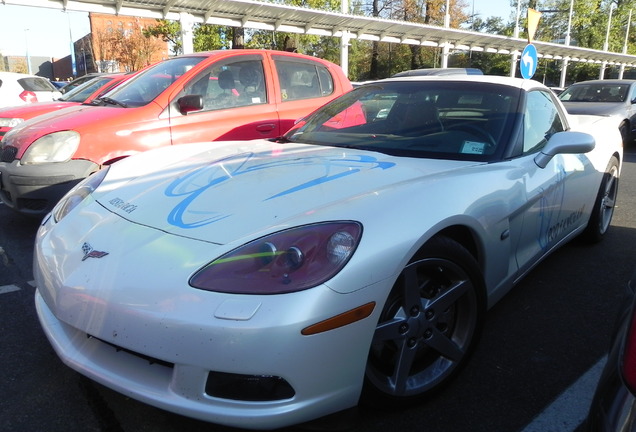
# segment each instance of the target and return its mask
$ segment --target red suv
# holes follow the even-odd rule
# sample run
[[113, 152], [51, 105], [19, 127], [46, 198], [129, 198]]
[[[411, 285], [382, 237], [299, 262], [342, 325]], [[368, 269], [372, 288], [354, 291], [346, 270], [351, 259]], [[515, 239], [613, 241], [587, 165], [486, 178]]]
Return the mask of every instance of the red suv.
[[295, 121], [338, 96], [352, 89], [351, 84], [339, 66], [321, 59], [294, 53], [263, 50], [223, 50], [184, 55], [168, 59], [149, 67], [101, 97], [99, 106], [74, 106], [26, 121], [15, 127], [4, 136], [0, 156], [0, 199], [9, 207], [24, 214], [41, 216], [49, 212], [62, 195], [78, 182], [103, 166], [138, 152], [167, 145], [218, 140], [241, 140], [278, 137], [291, 128]]

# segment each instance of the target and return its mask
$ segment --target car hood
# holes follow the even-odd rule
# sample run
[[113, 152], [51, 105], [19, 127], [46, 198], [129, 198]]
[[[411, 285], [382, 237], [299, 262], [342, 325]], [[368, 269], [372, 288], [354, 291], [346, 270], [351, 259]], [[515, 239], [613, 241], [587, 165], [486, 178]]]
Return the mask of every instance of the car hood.
[[16, 118], [29, 119], [38, 115], [66, 108], [72, 106], [78, 105], [78, 102], [58, 101], [53, 101], [49, 102], [40, 102], [24, 105], [1, 109], [0, 110], [0, 118]]
[[619, 103], [585, 102], [564, 102], [563, 104], [569, 114], [580, 115], [601, 115], [608, 116], [625, 113], [627, 109], [624, 103]]
[[89, 130], [97, 124], [111, 120], [115, 117], [121, 117], [119, 124], [125, 124], [126, 114], [130, 112], [125, 109], [108, 106], [103, 106], [83, 105], [77, 105], [65, 106], [65, 108], [44, 114], [23, 122], [14, 128], [5, 136], [4, 141], [7, 145], [17, 147], [19, 158], [29, 145], [42, 136], [59, 131], [72, 130], [80, 131]]
[[198, 145], [184, 145], [143, 153], [114, 164], [96, 196], [99, 203], [108, 210], [132, 222], [174, 234], [220, 244], [261, 235], [288, 227], [326, 220], [349, 219], [361, 220], [370, 216], [369, 207], [391, 205], [391, 193], [417, 181], [419, 187], [426, 187], [422, 180], [438, 181], [441, 173], [480, 163], [474, 162], [395, 157], [375, 152], [313, 145], [281, 144], [258, 140], [249, 142], [219, 143]]

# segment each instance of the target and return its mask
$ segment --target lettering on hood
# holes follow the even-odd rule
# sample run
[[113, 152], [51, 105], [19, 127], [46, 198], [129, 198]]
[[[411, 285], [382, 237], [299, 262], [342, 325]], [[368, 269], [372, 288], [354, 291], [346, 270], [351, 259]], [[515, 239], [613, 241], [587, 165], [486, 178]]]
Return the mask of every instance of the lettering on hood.
[[114, 198], [109, 201], [111, 205], [129, 214], [130, 214], [135, 210], [137, 209], [137, 205], [130, 204], [119, 198]]

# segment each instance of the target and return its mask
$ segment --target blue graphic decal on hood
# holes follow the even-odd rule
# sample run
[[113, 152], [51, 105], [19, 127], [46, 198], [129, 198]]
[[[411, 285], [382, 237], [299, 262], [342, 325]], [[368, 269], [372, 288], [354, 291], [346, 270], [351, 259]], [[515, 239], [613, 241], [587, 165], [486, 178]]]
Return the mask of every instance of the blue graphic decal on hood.
[[324, 175], [287, 189], [268, 197], [265, 201], [281, 197], [364, 171], [371, 169], [388, 169], [394, 166], [394, 162], [383, 162], [372, 156], [366, 155], [349, 155], [344, 158], [336, 158], [313, 156], [288, 158], [283, 160], [272, 160], [268, 158], [267, 162], [257, 163], [260, 159], [259, 155], [254, 153], [247, 153], [220, 160], [196, 169], [170, 183], [164, 192], [167, 197], [184, 197], [171, 211], [168, 217], [168, 223], [181, 228], [197, 228], [226, 218], [231, 215], [217, 212], [206, 211], [200, 220], [188, 223], [184, 219], [186, 211], [190, 217], [193, 213], [189, 208], [203, 193], [235, 177], [260, 171], [284, 167], [297, 166], [324, 166]]

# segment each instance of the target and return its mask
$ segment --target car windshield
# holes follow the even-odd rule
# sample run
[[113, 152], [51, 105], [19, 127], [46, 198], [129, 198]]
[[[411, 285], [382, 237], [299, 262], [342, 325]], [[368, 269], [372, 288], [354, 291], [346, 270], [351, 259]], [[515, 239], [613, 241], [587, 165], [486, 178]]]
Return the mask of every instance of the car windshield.
[[571, 86], [561, 93], [558, 97], [564, 102], [625, 102], [628, 93], [629, 84], [577, 84]]
[[98, 89], [104, 85], [108, 82], [112, 80], [112, 78], [105, 76], [98, 76], [82, 84], [63, 94], [58, 100], [63, 101], [73, 102], [77, 102], [82, 103]]
[[139, 73], [134, 77], [121, 85], [117, 86], [113, 91], [107, 93], [102, 99], [122, 106], [133, 107], [137, 107], [145, 105], [152, 101], [175, 81], [197, 64], [205, 59], [205, 57], [199, 56], [188, 56], [184, 57], [179, 57], [163, 61]]
[[520, 90], [510, 87], [487, 83], [478, 84], [465, 81], [423, 81], [395, 82], [387, 81], [364, 85], [326, 105], [299, 123], [286, 134], [285, 141], [365, 149], [399, 156], [445, 158], [451, 159], [489, 161], [500, 155], [509, 139], [518, 108]]

